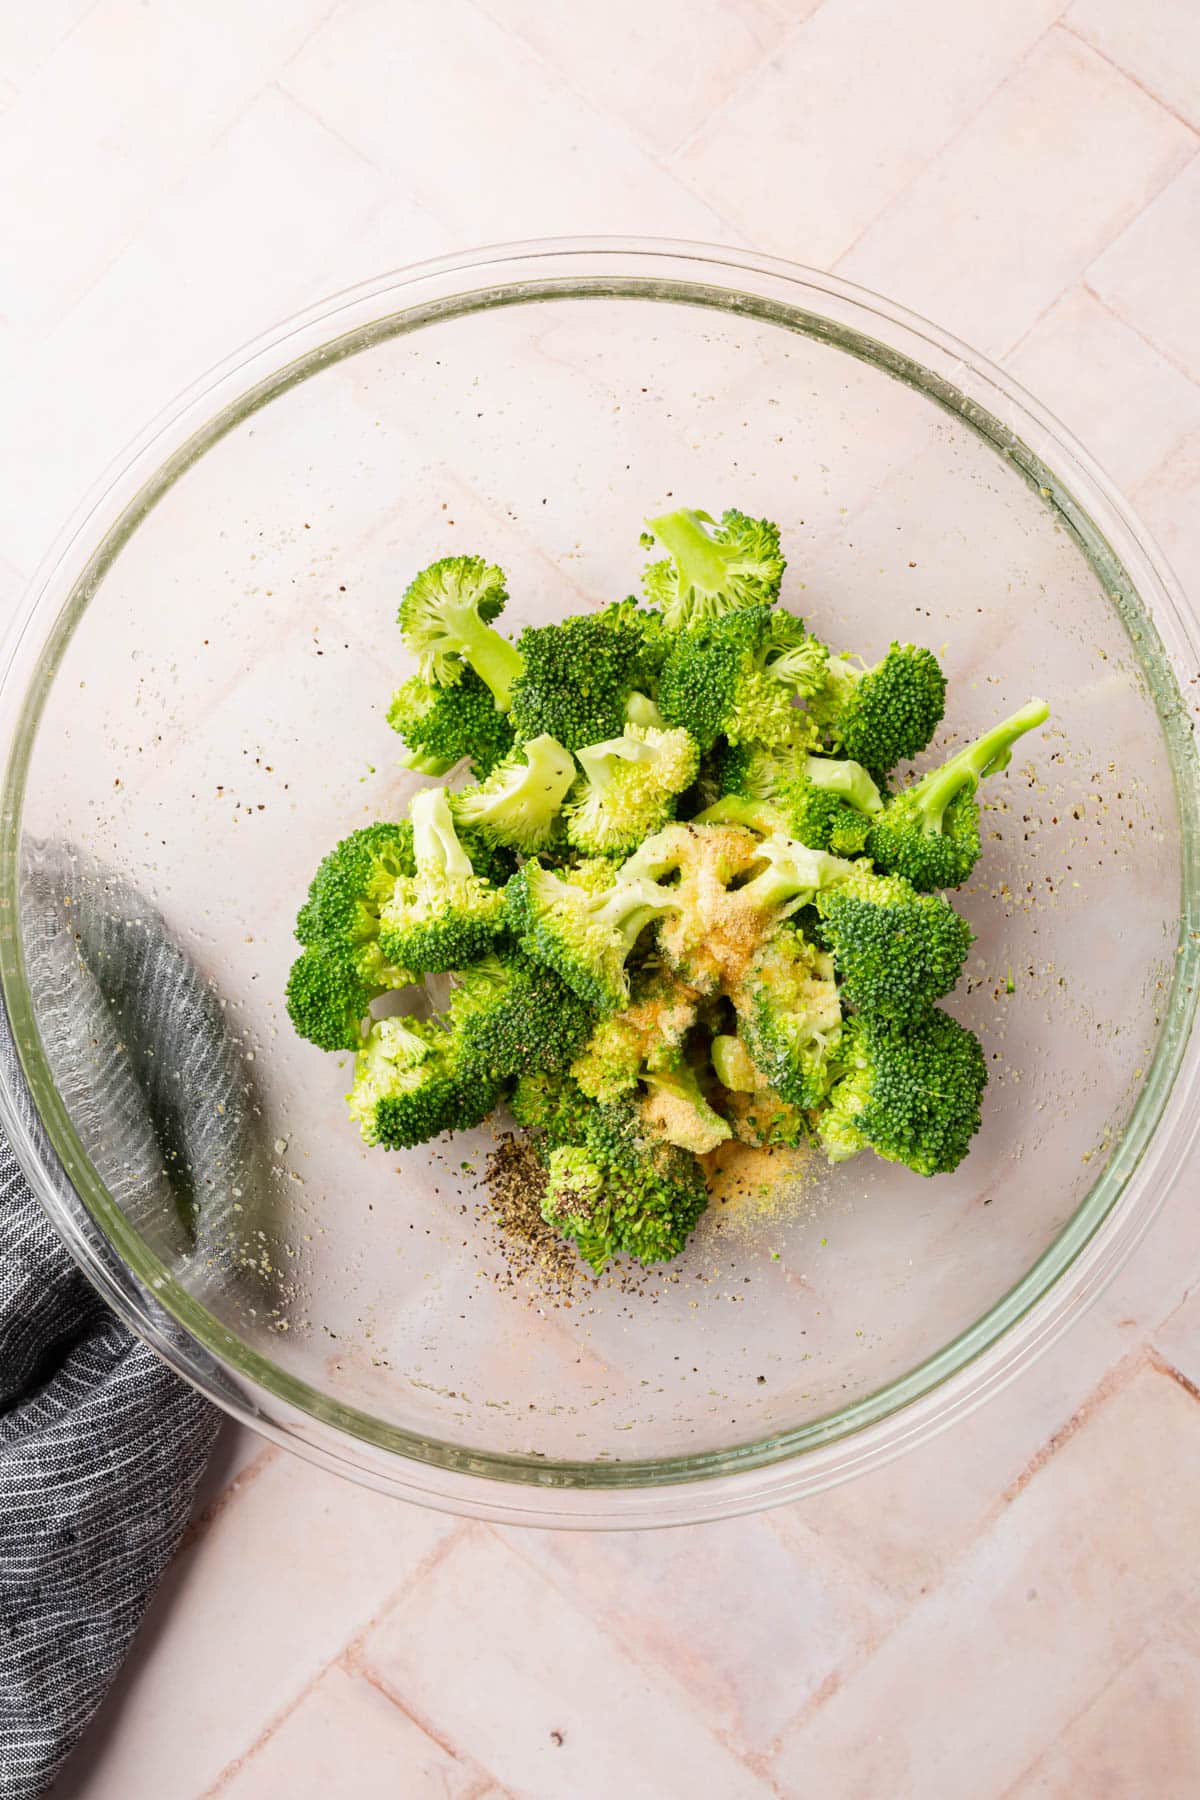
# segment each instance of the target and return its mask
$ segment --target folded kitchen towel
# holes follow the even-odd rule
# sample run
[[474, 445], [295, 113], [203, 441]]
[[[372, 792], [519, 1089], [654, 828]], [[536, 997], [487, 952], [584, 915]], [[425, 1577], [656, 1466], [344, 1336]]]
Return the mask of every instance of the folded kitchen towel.
[[[123, 1325], [85, 1279], [32, 1193], [11, 1146], [0, 1136], [0, 1795], [3, 1800], [36, 1800], [53, 1780], [117, 1672], [185, 1527], [195, 1488], [217, 1434], [219, 1414]], [[186, 1213], [224, 1190], [248, 1110], [241, 1057], [227, 1037], [219, 1001], [152, 909], [127, 887], [62, 850], [38, 850], [32, 856], [22, 913], [27, 968], [43, 1043], [78, 1132], [126, 1211], [147, 1234], [156, 1225], [159, 1251], [180, 1266], [196, 1246], [197, 1220]], [[73, 1192], [48, 1143], [19, 1069], [9, 1023], [0, 1010], [0, 1055], [22, 1124], [65, 1195]], [[187, 1207], [179, 1201], [178, 1170], [186, 1170]]]

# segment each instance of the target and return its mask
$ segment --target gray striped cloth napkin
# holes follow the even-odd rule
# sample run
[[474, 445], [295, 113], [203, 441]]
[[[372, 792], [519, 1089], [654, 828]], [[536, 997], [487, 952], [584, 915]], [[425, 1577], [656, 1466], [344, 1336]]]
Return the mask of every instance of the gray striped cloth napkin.
[[[34, 1800], [45, 1792], [107, 1691], [188, 1520], [193, 1493], [217, 1434], [219, 1414], [124, 1327], [84, 1279], [32, 1194], [10, 1146], [0, 1138], [0, 1798]], [[62, 849], [33, 848], [29, 859], [23, 915], [29, 980], [37, 999], [42, 1040], [80, 1136], [125, 1210], [176, 1269], [200, 1255], [213, 1267], [212, 1229], [219, 1232], [234, 1171], [244, 1171], [254, 1110], [241, 1057], [228, 1039], [218, 998], [152, 910], [131, 889]], [[11, 1033], [0, 1010], [0, 1055], [10, 1073], [18, 1069]], [[23, 1082], [24, 1119], [55, 1166]]]

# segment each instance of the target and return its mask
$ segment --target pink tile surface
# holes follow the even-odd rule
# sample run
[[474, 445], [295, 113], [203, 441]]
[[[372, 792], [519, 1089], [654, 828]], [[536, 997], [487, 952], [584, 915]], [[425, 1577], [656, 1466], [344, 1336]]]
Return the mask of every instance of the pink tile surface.
[[[1200, 588], [1200, 16], [1192, 0], [969, 0], [675, 0], [587, 9], [518, 0], [285, 0], [146, 6], [127, 0], [43, 0], [0, 16], [0, 611], [4, 619], [62, 516], [135, 428], [234, 342], [324, 291], [381, 269], [508, 235], [606, 231], [743, 240], [874, 284], [991, 351], [1070, 425], [1134, 497], [1194, 598]], [[940, 1439], [851, 1485], [774, 1515], [666, 1534], [548, 1536], [466, 1526], [353, 1489], [229, 1428], [198, 1498], [195, 1522], [124, 1674], [56, 1792], [59, 1800], [300, 1800], [381, 1796], [768, 1796], [838, 1800], [1189, 1800], [1200, 1791], [1197, 1577], [1200, 1351], [1200, 1217], [1186, 1173], [1147, 1241], [1089, 1316], [1005, 1392]]]

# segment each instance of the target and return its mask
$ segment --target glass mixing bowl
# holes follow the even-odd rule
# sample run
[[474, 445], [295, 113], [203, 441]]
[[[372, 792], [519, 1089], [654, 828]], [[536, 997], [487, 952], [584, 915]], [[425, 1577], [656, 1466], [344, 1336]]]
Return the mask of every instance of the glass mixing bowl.
[[[1190, 1146], [1197, 1122], [1195, 1050], [1197, 767], [1184, 683], [1197, 666], [1196, 625], [1145, 534], [1082, 449], [1003, 374], [916, 317], [836, 279], [738, 252], [650, 242], [561, 242], [496, 249], [391, 275], [320, 306], [234, 358], [151, 430], [65, 536], [9, 638], [1, 699], [8, 744], [2, 860], [3, 988], [39, 1121], [6, 1082], [0, 1110], [38, 1195], [91, 1278], [132, 1326], [222, 1407], [304, 1454], [394, 1493], [501, 1520], [594, 1526], [681, 1522], [769, 1505], [848, 1477], [958, 1416], [1010, 1377], [1087, 1303], [1142, 1231]], [[681, 1261], [634, 1292], [604, 1281], [561, 1305], [509, 1274], [478, 1208], [489, 1130], [400, 1156], [364, 1149], [343, 1111], [348, 1068], [294, 1038], [281, 1004], [297, 905], [320, 854], [351, 826], [401, 809], [419, 780], [399, 770], [384, 710], [409, 665], [393, 622], [399, 593], [414, 569], [446, 552], [479, 551], [509, 572], [509, 629], [623, 595], [637, 585], [641, 520], [673, 502], [777, 518], [789, 560], [784, 595], [821, 634], [872, 659], [894, 635], [936, 647], [951, 682], [941, 749], [1042, 693], [1053, 718], [989, 787], [985, 856], [960, 899], [978, 935], [954, 1010], [982, 1035], [992, 1075], [982, 1135], [956, 1175], [927, 1181], [867, 1157], [833, 1170], [804, 1169], [792, 1193], [715, 1203]], [[132, 1179], [121, 1108], [80, 1069], [88, 1023], [79, 965], [53, 975], [29, 944], [48, 881], [63, 904], [62, 845], [81, 889], [106, 896], [115, 930], [141, 895], [184, 947], [227, 1023], [247, 1106], [224, 1163], [199, 1196], [168, 1149], [153, 1180]], [[138, 1081], [151, 1065], [153, 1019], [122, 1018], [118, 1051]], [[202, 1073], [187, 1098], [209, 1104]]]

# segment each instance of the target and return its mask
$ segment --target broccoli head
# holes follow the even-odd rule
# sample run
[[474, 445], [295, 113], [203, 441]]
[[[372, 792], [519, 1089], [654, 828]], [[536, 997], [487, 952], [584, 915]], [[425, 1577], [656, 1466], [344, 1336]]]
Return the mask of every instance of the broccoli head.
[[619, 1104], [590, 1108], [583, 1136], [577, 1143], [558, 1145], [550, 1154], [546, 1195], [542, 1202], [543, 1217], [575, 1242], [581, 1254], [598, 1273], [613, 1255], [624, 1253], [645, 1264], [666, 1260], [680, 1253], [709, 1199], [702, 1167], [694, 1154], [652, 1135], [634, 1107]]
[[981, 1102], [987, 1079], [985, 1056], [975, 1035], [937, 1007], [930, 1007], [904, 1022], [858, 1013], [846, 1022], [839, 1057], [840, 1075], [816, 1124], [829, 1160], [842, 1161], [869, 1147], [880, 1156], [926, 1176], [952, 1172], [962, 1160], [981, 1121]]
[[480, 1081], [476, 1070], [463, 1066], [458, 1038], [443, 1022], [394, 1017], [376, 1021], [357, 1057], [353, 1087], [347, 1101], [366, 1143], [396, 1150], [424, 1142], [447, 1130], [468, 1128], [481, 1122], [498, 1102], [500, 1089]]
[[952, 991], [961, 974], [973, 935], [967, 922], [942, 895], [917, 893], [903, 877], [875, 874], [864, 867], [842, 883], [816, 895], [820, 938], [832, 954], [843, 997], [855, 1010], [901, 1018], [918, 1012]]
[[482, 782], [451, 796], [455, 818], [485, 839], [529, 855], [548, 847], [561, 833], [560, 811], [565, 797], [577, 774], [570, 753], [554, 737], [545, 735], [532, 739], [500, 762]]
[[388, 713], [388, 722], [406, 744], [400, 765], [429, 776], [441, 776], [469, 757], [476, 777], [482, 779], [513, 748], [513, 733], [506, 714], [497, 708], [490, 690], [468, 666], [454, 685], [436, 686], [415, 675], [395, 692]]
[[686, 1034], [697, 1019], [698, 997], [694, 990], [654, 962], [636, 970], [631, 979], [631, 1001], [626, 1009], [601, 1019], [571, 1066], [571, 1073], [583, 1092], [595, 1100], [610, 1101], [635, 1090], [644, 1072], [671, 1067], [678, 1061]]
[[866, 849], [880, 869], [903, 875], [920, 891], [958, 886], [969, 876], [980, 853], [979, 811], [974, 792], [981, 779], [1008, 766], [1015, 741], [1026, 732], [1041, 725], [1049, 715], [1049, 708], [1041, 699], [1032, 701], [904, 790], [893, 796], [874, 820]]
[[548, 735], [570, 750], [618, 736], [623, 731], [629, 699], [652, 679], [659, 654], [644, 615], [618, 608], [599, 613], [574, 616], [554, 624], [525, 628], [516, 648], [523, 667], [511, 690], [512, 724], [521, 742]]
[[787, 638], [804, 631], [801, 622], [765, 606], [750, 606], [679, 632], [661, 670], [657, 700], [666, 721], [689, 730], [703, 752], [710, 750], [722, 733], [734, 745], [752, 743], [799, 754], [818, 742], [808, 714], [793, 704], [794, 687], [775, 673]]
[[421, 678], [434, 686], [450, 686], [460, 681], [468, 667], [486, 684], [499, 708], [508, 709], [512, 685], [522, 668], [517, 650], [489, 623], [502, 611], [507, 599], [503, 570], [475, 556], [450, 556], [430, 565], [413, 579], [400, 602], [398, 620], [403, 637], [418, 660]]
[[544, 1159], [557, 1145], [582, 1143], [586, 1135], [587, 1123], [593, 1110], [591, 1102], [570, 1075], [538, 1072], [518, 1077], [510, 1098], [510, 1108], [517, 1124], [531, 1133]]
[[553, 969], [580, 998], [600, 1012], [618, 1011], [630, 1000], [625, 962], [645, 927], [673, 907], [674, 895], [647, 878], [620, 879], [610, 888], [598, 893], [572, 883], [569, 878], [530, 861], [507, 883], [506, 900], [508, 926], [529, 956]]
[[928, 745], [943, 717], [946, 681], [935, 656], [927, 649], [893, 642], [883, 660], [869, 669], [849, 657], [829, 657], [822, 688], [808, 700], [808, 712], [823, 740], [864, 766], [880, 781], [901, 761], [912, 758]]
[[826, 1096], [833, 1078], [834, 1061], [842, 1030], [842, 1013], [831, 959], [809, 944], [796, 929], [785, 927], [773, 933], [757, 951], [733, 997], [739, 1017], [739, 1035], [751, 1060], [772, 1090], [787, 1103], [798, 1108], [813, 1108]]
[[866, 770], [856, 762], [806, 754], [794, 757], [753, 746], [728, 746], [717, 758], [717, 775], [723, 790], [721, 797], [695, 817], [697, 822], [739, 824], [764, 834], [783, 832], [810, 848], [826, 850], [843, 857], [861, 856], [868, 841], [872, 820], [883, 804], [878, 788]]
[[407, 966], [387, 957], [380, 947], [380, 914], [398, 879], [414, 870], [411, 825], [380, 822], [361, 829], [340, 842], [321, 862], [296, 921], [296, 937], [306, 947], [290, 971], [286, 996], [289, 1017], [298, 1033], [324, 1050], [358, 1049], [363, 1023], [373, 1000], [387, 991], [408, 986], [418, 978]]
[[698, 768], [699, 752], [689, 733], [679, 728], [660, 729], [627, 724], [621, 736], [598, 744], [581, 747], [575, 754], [585, 774], [568, 798], [565, 810], [567, 837], [573, 846], [590, 855], [628, 855], [649, 834], [661, 828], [672, 815], [675, 798], [693, 783]]
[[752, 519], [737, 510], [726, 511], [719, 523], [705, 512], [681, 509], [646, 522], [650, 531], [668, 553], [668, 559], [647, 565], [643, 576], [644, 591], [652, 606], [661, 610], [666, 630], [676, 632], [706, 622], [734, 609], [775, 603], [785, 566], [778, 527], [768, 521]]
[[595, 1015], [553, 971], [517, 951], [505, 949], [491, 954], [457, 974], [446, 1017], [460, 1047], [460, 1064], [468, 1074], [492, 1089], [502, 1082], [534, 1074], [561, 1075], [591, 1035]]
[[423, 972], [461, 969], [483, 957], [503, 928], [504, 892], [476, 873], [471, 859], [456, 832], [446, 792], [439, 787], [418, 792], [411, 804], [415, 874], [398, 878], [380, 916], [380, 948], [390, 960]]

